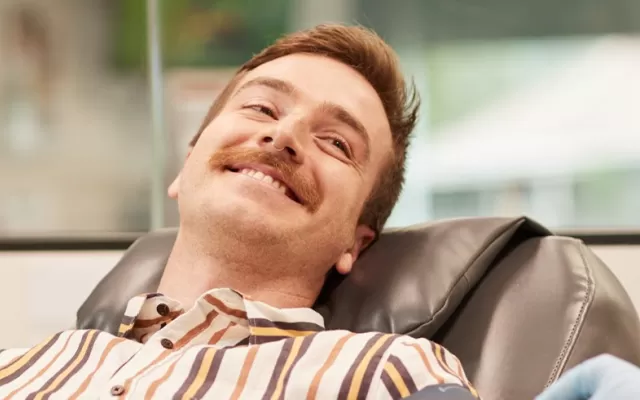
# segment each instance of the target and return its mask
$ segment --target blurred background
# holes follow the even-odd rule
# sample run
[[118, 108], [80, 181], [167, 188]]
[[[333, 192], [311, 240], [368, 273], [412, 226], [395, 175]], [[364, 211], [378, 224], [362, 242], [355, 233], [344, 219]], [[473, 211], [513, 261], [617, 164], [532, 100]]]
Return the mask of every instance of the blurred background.
[[[405, 225], [443, 217], [526, 214], [555, 229], [638, 228], [640, 222], [640, 0], [481, 0], [158, 0], [158, 16], [148, 15], [146, 0], [1, 0], [0, 5], [0, 236], [134, 233], [177, 224], [176, 206], [166, 198], [165, 189], [181, 166], [188, 144], [209, 106], [238, 65], [282, 34], [324, 22], [358, 23], [373, 28], [397, 49], [407, 74], [413, 76], [424, 101], [420, 121], [414, 133], [405, 192], [387, 225]], [[150, 27], [157, 27], [161, 53], [158, 74], [150, 74]]]

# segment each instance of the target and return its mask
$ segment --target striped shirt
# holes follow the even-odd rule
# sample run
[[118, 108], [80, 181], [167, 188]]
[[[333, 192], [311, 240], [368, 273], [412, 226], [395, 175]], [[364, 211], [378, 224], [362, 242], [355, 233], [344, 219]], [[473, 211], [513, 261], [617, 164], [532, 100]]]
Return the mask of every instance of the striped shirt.
[[128, 304], [118, 336], [95, 330], [71, 330], [56, 334], [29, 350], [5, 350], [0, 353], [0, 399], [139, 399], [162, 398], [185, 399], [394, 399], [404, 397], [426, 386], [450, 383], [462, 386], [478, 397], [465, 376], [458, 359], [442, 347], [430, 341], [401, 335], [378, 333], [356, 333], [338, 330], [324, 331], [322, 316], [309, 308], [279, 309], [250, 299], [231, 289], [214, 289], [202, 295], [191, 309], [186, 310], [177, 302], [159, 293], [134, 297]]

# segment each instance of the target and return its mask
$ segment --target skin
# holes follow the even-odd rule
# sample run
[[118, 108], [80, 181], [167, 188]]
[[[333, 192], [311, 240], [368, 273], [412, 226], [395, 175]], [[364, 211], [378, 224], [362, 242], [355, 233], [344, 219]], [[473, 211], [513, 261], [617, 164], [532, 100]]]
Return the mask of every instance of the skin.
[[[374, 89], [359, 73], [338, 61], [318, 55], [294, 54], [265, 63], [245, 75], [220, 113], [207, 127], [188, 157], [179, 175], [169, 188], [169, 195], [178, 201], [180, 216], [179, 233], [158, 290], [190, 306], [202, 293], [213, 288], [231, 287], [253, 299], [281, 308], [312, 307], [321, 289], [326, 275], [333, 265], [344, 275], [350, 272], [354, 261], [376, 234], [367, 226], [358, 224], [358, 220], [382, 167], [390, 156], [391, 134], [382, 103]], [[288, 165], [294, 179], [287, 180], [293, 192], [304, 193], [296, 182], [306, 182], [309, 198], [315, 197], [315, 201], [300, 204], [267, 184], [211, 163], [220, 153], [247, 150], [258, 154], [267, 153]], [[242, 157], [235, 162], [245, 168]], [[269, 167], [253, 163], [256, 168]]]

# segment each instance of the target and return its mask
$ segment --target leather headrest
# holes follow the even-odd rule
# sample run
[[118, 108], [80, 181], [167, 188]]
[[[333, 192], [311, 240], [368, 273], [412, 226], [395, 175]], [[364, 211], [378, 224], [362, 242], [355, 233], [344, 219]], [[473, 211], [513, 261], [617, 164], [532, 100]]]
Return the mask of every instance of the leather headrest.
[[[410, 334], [417, 337], [430, 337], [455, 310], [465, 296], [478, 282], [500, 253], [530, 237], [550, 235], [549, 231], [527, 218], [514, 218], [472, 218], [445, 220], [401, 229], [385, 231], [371, 248], [364, 253], [354, 266], [352, 273], [346, 277], [330, 276], [315, 307], [324, 317], [327, 329], [347, 329], [357, 332], [374, 331]], [[152, 292], [156, 290], [177, 231], [170, 229], [153, 233], [139, 239], [125, 254], [119, 263], [98, 285], [78, 311], [78, 327], [116, 331], [128, 299], [143, 292]]]

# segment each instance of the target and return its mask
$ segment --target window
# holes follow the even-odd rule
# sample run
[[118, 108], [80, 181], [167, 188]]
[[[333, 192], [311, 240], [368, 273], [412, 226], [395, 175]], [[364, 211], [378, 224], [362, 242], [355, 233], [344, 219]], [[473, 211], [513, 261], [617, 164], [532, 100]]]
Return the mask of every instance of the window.
[[167, 156], [161, 164], [163, 183], [166, 187], [181, 166], [189, 137], [193, 135], [213, 98], [222, 89], [237, 66], [281, 34], [327, 21], [359, 22], [375, 29], [397, 49], [408, 74], [413, 76], [423, 99], [422, 117], [413, 137], [406, 188], [388, 226], [404, 225], [443, 217], [526, 214], [553, 228], [631, 227], [640, 225], [640, 122], [636, 110], [640, 100], [640, 2], [633, 0], [588, 1], [472, 0], [441, 1], [325, 0], [274, 0], [267, 2], [243, 0], [159, 0], [162, 53], [162, 143], [154, 143], [148, 65], [146, 0], [83, 1], [5, 0], [0, 7], [0, 152], [0, 235], [144, 231], [153, 227], [150, 206], [152, 199], [163, 204], [162, 225], [177, 224], [175, 205], [151, 181], [159, 165], [152, 156], [155, 148]]

